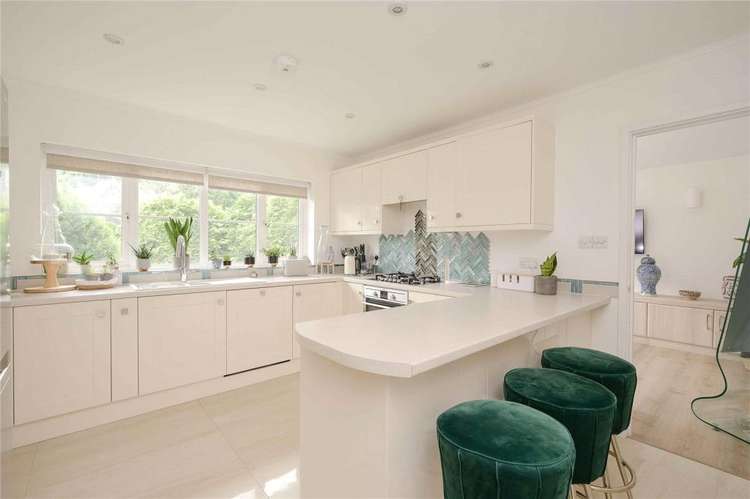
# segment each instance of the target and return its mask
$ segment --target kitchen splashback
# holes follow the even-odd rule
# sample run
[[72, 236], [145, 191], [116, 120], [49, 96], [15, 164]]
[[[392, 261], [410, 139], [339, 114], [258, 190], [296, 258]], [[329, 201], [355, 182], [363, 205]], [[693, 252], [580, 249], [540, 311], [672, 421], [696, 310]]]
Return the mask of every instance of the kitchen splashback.
[[418, 247], [427, 252], [434, 250], [435, 254], [432, 259], [429, 254], [423, 256], [422, 260], [430, 263], [435, 261], [437, 266], [435, 271], [443, 280], [443, 263], [447, 257], [450, 262], [450, 275], [449, 280], [454, 281], [486, 284], [490, 283], [489, 261], [490, 243], [486, 235], [481, 232], [477, 234], [455, 232], [426, 234], [426, 241], [422, 244], [418, 244], [415, 232], [410, 230], [406, 235], [381, 235], [379, 239], [379, 272], [417, 272]]

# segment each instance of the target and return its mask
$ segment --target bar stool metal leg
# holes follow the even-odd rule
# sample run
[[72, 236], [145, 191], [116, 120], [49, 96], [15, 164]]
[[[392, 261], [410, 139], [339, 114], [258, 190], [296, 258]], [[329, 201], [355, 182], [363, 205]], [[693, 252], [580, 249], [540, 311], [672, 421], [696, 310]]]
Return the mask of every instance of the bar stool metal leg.
[[593, 490], [598, 492], [602, 492], [606, 494], [616, 494], [625, 493], [629, 499], [633, 499], [632, 490], [636, 483], [636, 475], [628, 463], [622, 459], [622, 456], [616, 436], [612, 434], [611, 441], [611, 449], [610, 453], [615, 459], [623, 484], [622, 486], [612, 487], [605, 480], [604, 487], [593, 485], [588, 486]]

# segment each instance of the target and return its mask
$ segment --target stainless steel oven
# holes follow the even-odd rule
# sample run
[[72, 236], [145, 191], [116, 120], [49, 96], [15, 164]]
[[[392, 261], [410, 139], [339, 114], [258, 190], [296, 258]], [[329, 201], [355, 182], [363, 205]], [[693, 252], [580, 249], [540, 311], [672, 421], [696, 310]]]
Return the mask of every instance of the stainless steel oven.
[[364, 286], [363, 293], [363, 307], [366, 312], [392, 308], [403, 306], [408, 304], [408, 291], [402, 290], [382, 288], [378, 287]]

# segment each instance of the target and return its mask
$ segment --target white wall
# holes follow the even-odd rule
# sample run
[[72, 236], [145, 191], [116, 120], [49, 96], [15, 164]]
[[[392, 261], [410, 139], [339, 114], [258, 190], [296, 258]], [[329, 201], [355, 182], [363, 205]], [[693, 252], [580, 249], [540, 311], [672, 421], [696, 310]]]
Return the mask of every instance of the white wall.
[[[731, 263], [740, 252], [740, 243], [732, 239], [743, 235], [750, 215], [750, 155], [679, 165], [639, 169], [636, 180], [636, 206], [646, 210], [646, 252], [654, 257], [662, 271], [662, 278], [657, 286], [657, 293], [675, 295], [681, 289], [699, 290], [706, 298], [721, 298], [721, 278], [731, 272]], [[700, 208], [687, 209], [685, 202], [685, 191], [690, 187], [698, 187], [702, 192], [702, 203]], [[636, 255], [634, 266], [638, 266], [641, 256]]]
[[328, 173], [342, 158], [309, 147], [281, 142], [276, 140], [64, 89], [11, 80], [7, 82], [9, 97], [9, 117], [13, 125], [10, 136], [12, 174], [10, 191], [12, 208], [10, 230], [14, 275], [38, 274], [39, 268], [28, 263], [29, 257], [40, 238], [40, 174], [45, 162], [40, 144], [49, 143], [146, 158], [174, 161], [251, 172], [256, 174], [310, 182], [315, 226], [328, 222], [329, 187]]

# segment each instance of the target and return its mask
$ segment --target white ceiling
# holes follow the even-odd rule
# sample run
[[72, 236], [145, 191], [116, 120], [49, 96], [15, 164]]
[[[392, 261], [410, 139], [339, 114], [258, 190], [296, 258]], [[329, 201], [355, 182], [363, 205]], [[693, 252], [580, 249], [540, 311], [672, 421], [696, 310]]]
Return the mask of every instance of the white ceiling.
[[[150, 2], [2, 2], [4, 69], [7, 78], [27, 80], [66, 87], [231, 127], [349, 154], [362, 153], [607, 76], [750, 30], [750, 3], [688, 2], [585, 2], [577, 3], [409, 2], [406, 16], [391, 16], [382, 2], [174, 3]], [[283, 52], [299, 59], [298, 71], [288, 76], [275, 70], [272, 60]], [[125, 38], [123, 46], [110, 45], [101, 38], [106, 31]], [[481, 60], [494, 60], [494, 66], [482, 72], [476, 67]], [[264, 93], [252, 89], [255, 82], [269, 86]], [[343, 116], [350, 111], [357, 115], [351, 121]]]
[[750, 154], [750, 116], [675, 130], [639, 138], [637, 144], [637, 168], [641, 169], [665, 166], [683, 165], [691, 163], [715, 160], [746, 155]]

